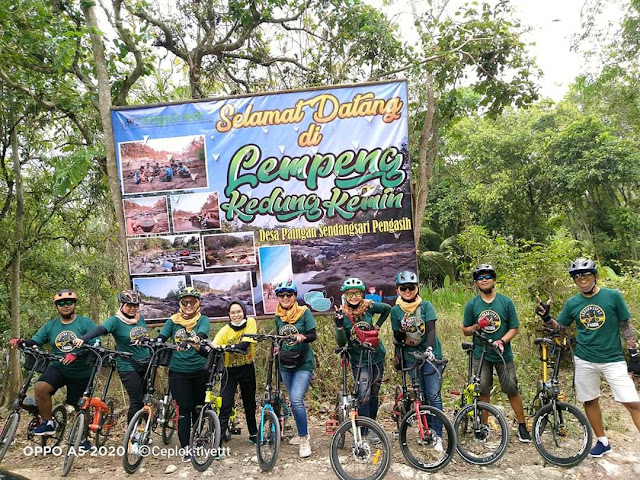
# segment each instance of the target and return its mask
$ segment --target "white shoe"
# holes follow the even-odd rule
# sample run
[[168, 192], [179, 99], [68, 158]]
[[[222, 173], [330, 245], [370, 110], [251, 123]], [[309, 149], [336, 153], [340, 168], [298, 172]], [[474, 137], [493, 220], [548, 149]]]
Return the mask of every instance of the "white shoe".
[[[300, 445], [300, 441], [301, 437], [297, 435], [289, 439], [288, 443], [291, 445]], [[310, 435], [306, 436], [310, 439]]]
[[300, 441], [299, 446], [299, 457], [302, 458], [306, 458], [310, 456], [312, 452], [311, 451], [309, 437], [308, 435], [304, 437], [299, 437]]
[[443, 453], [444, 451], [443, 447], [442, 440], [440, 437], [436, 437], [436, 439], [433, 446], [434, 450], [440, 453]]

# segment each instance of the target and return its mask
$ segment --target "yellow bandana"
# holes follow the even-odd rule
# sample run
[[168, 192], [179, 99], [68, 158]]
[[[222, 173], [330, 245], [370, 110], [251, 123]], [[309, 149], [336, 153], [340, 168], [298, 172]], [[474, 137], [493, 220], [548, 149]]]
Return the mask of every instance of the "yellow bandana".
[[400, 307], [405, 313], [410, 314], [414, 313], [415, 311], [422, 302], [421, 296], [417, 295], [415, 300], [410, 303], [403, 300], [401, 296], [398, 296], [396, 300], [396, 305], [400, 306]]
[[284, 323], [292, 324], [296, 322], [300, 319], [307, 309], [307, 306], [300, 306], [296, 300], [290, 309], [286, 310], [282, 308], [280, 304], [277, 305], [276, 310], [276, 314]]
[[201, 315], [198, 304], [198, 309], [193, 317], [189, 318], [184, 318], [182, 309], [180, 308], [179, 312], [175, 314], [170, 317], [173, 322], [185, 328], [189, 332], [193, 331]]

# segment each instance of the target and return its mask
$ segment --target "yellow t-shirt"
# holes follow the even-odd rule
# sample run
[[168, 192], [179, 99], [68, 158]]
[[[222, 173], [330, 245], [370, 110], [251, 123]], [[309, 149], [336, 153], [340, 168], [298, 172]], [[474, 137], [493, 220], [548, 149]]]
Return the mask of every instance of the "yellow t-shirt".
[[224, 347], [231, 344], [237, 344], [243, 342], [250, 342], [250, 346], [246, 355], [235, 353], [225, 353], [225, 365], [228, 367], [236, 367], [253, 363], [255, 356], [255, 340], [247, 338], [242, 339], [243, 335], [248, 333], [253, 334], [257, 334], [257, 327], [256, 320], [252, 317], [247, 317], [247, 321], [243, 329], [237, 331], [231, 328], [227, 323], [215, 336], [213, 343], [218, 346]]

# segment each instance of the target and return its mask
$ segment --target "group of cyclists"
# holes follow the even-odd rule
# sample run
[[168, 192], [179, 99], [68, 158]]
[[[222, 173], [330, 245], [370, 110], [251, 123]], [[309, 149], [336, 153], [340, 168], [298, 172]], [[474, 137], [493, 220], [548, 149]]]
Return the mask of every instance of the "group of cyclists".
[[[598, 458], [613, 451], [604, 431], [599, 401], [601, 376], [609, 383], [615, 399], [628, 410], [636, 427], [640, 432], [640, 398], [629, 373], [640, 374], [640, 361], [627, 307], [620, 292], [599, 286], [596, 265], [592, 260], [580, 258], [570, 264], [569, 272], [579, 292], [569, 299], [555, 319], [551, 317], [551, 302], [539, 300], [535, 312], [548, 327], [559, 329], [576, 326], [575, 389], [598, 440], [589, 452]], [[215, 335], [212, 343], [206, 342], [211, 332], [211, 320], [200, 312], [200, 294], [194, 287], [185, 287], [178, 292], [179, 310], [166, 321], [155, 341], [162, 343], [170, 340], [185, 347], [173, 353], [169, 365], [169, 388], [178, 406], [178, 438], [184, 452], [183, 461], [190, 461], [188, 447], [191, 428], [197, 417], [196, 407], [204, 403], [208, 374], [206, 370], [207, 357], [212, 345], [226, 348], [221, 394], [220, 423], [223, 443], [230, 441], [229, 420], [239, 385], [251, 443], [257, 442], [256, 406], [255, 339], [244, 335], [257, 333], [256, 319], [248, 316], [243, 302], [235, 300], [228, 304], [229, 321]], [[354, 379], [359, 366], [361, 348], [374, 345], [368, 364], [360, 366], [358, 391], [359, 403], [358, 415], [376, 419], [387, 351], [377, 332], [390, 316], [394, 340], [407, 367], [417, 362], [413, 352], [425, 353], [428, 361], [412, 372], [433, 407], [442, 410], [440, 383], [442, 367], [432, 361], [442, 358], [442, 344], [436, 332], [437, 315], [432, 304], [420, 297], [418, 277], [413, 271], [402, 271], [395, 276], [397, 298], [394, 307], [367, 297], [365, 283], [357, 278], [346, 278], [341, 287], [342, 303], [334, 309], [335, 340], [338, 346], [348, 346]], [[119, 310], [98, 327], [91, 319], [75, 314], [77, 293], [63, 289], [53, 297], [58, 316], [44, 324], [30, 340], [11, 339], [11, 345], [41, 346], [48, 343], [61, 360], [48, 366], [35, 385], [35, 398], [42, 423], [32, 432], [38, 436], [54, 435], [56, 428], [52, 415], [52, 397], [59, 388], [67, 386], [67, 404], [76, 405], [83, 394], [89, 370], [80, 359], [86, 352], [81, 346], [103, 335], [112, 334], [117, 350], [132, 353], [131, 359], [117, 358], [118, 373], [129, 398], [128, 421], [142, 407], [149, 352], [138, 343], [149, 338], [149, 330], [139, 310], [141, 299], [138, 291], [128, 290], [119, 293]], [[520, 326], [514, 302], [496, 291], [496, 269], [488, 264], [481, 264], [472, 273], [478, 294], [465, 305], [461, 328], [464, 334], [474, 338], [474, 360], [479, 361], [483, 347], [474, 334], [479, 331], [492, 341], [495, 350], [484, 355], [479, 399], [489, 403], [494, 368], [498, 374], [501, 389], [507, 396], [518, 422], [518, 437], [521, 442], [531, 442], [518, 385], [511, 344]], [[297, 303], [297, 286], [291, 281], [283, 281], [274, 288], [278, 303], [274, 319], [276, 334], [289, 337], [279, 349], [279, 372], [289, 396], [297, 433], [288, 443], [299, 446], [299, 456], [304, 459], [312, 455], [305, 398], [316, 364], [312, 344], [317, 339], [316, 320], [307, 306]], [[442, 425], [433, 424], [436, 434], [442, 437]], [[432, 448], [442, 451], [442, 442], [437, 439]], [[625, 362], [622, 338], [630, 360]], [[371, 431], [369, 441], [380, 442]], [[86, 439], [82, 447], [91, 448]]]

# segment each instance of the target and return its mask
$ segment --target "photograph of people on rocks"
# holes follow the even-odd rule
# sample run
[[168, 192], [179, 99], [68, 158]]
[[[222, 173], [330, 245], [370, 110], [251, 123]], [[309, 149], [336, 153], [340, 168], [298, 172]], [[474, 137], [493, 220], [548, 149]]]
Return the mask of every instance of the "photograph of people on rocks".
[[189, 235], [177, 235], [127, 239], [130, 271], [132, 275], [143, 274], [157, 274], [175, 272], [197, 272], [202, 271], [202, 258], [200, 242], [200, 236], [196, 234]]
[[224, 234], [203, 235], [203, 243], [205, 255], [205, 268], [231, 267], [234, 266], [255, 265], [257, 261], [256, 258], [254, 236], [253, 232], [243, 232]]
[[293, 272], [291, 260], [291, 250], [289, 245], [277, 245], [275, 246], [264, 246], [259, 248], [259, 258], [262, 286], [263, 310], [265, 314], [274, 314], [278, 303], [275, 293], [275, 286], [281, 282], [293, 279]]
[[169, 225], [167, 201], [166, 196], [151, 196], [153, 197], [133, 198], [127, 198], [123, 200], [123, 204], [127, 235], [158, 234], [164, 234], [169, 233]]
[[215, 230], [220, 229], [220, 219], [218, 193], [203, 192], [201, 193], [174, 195], [171, 196], [171, 206], [173, 229], [174, 232], [182, 232], [206, 230]]

